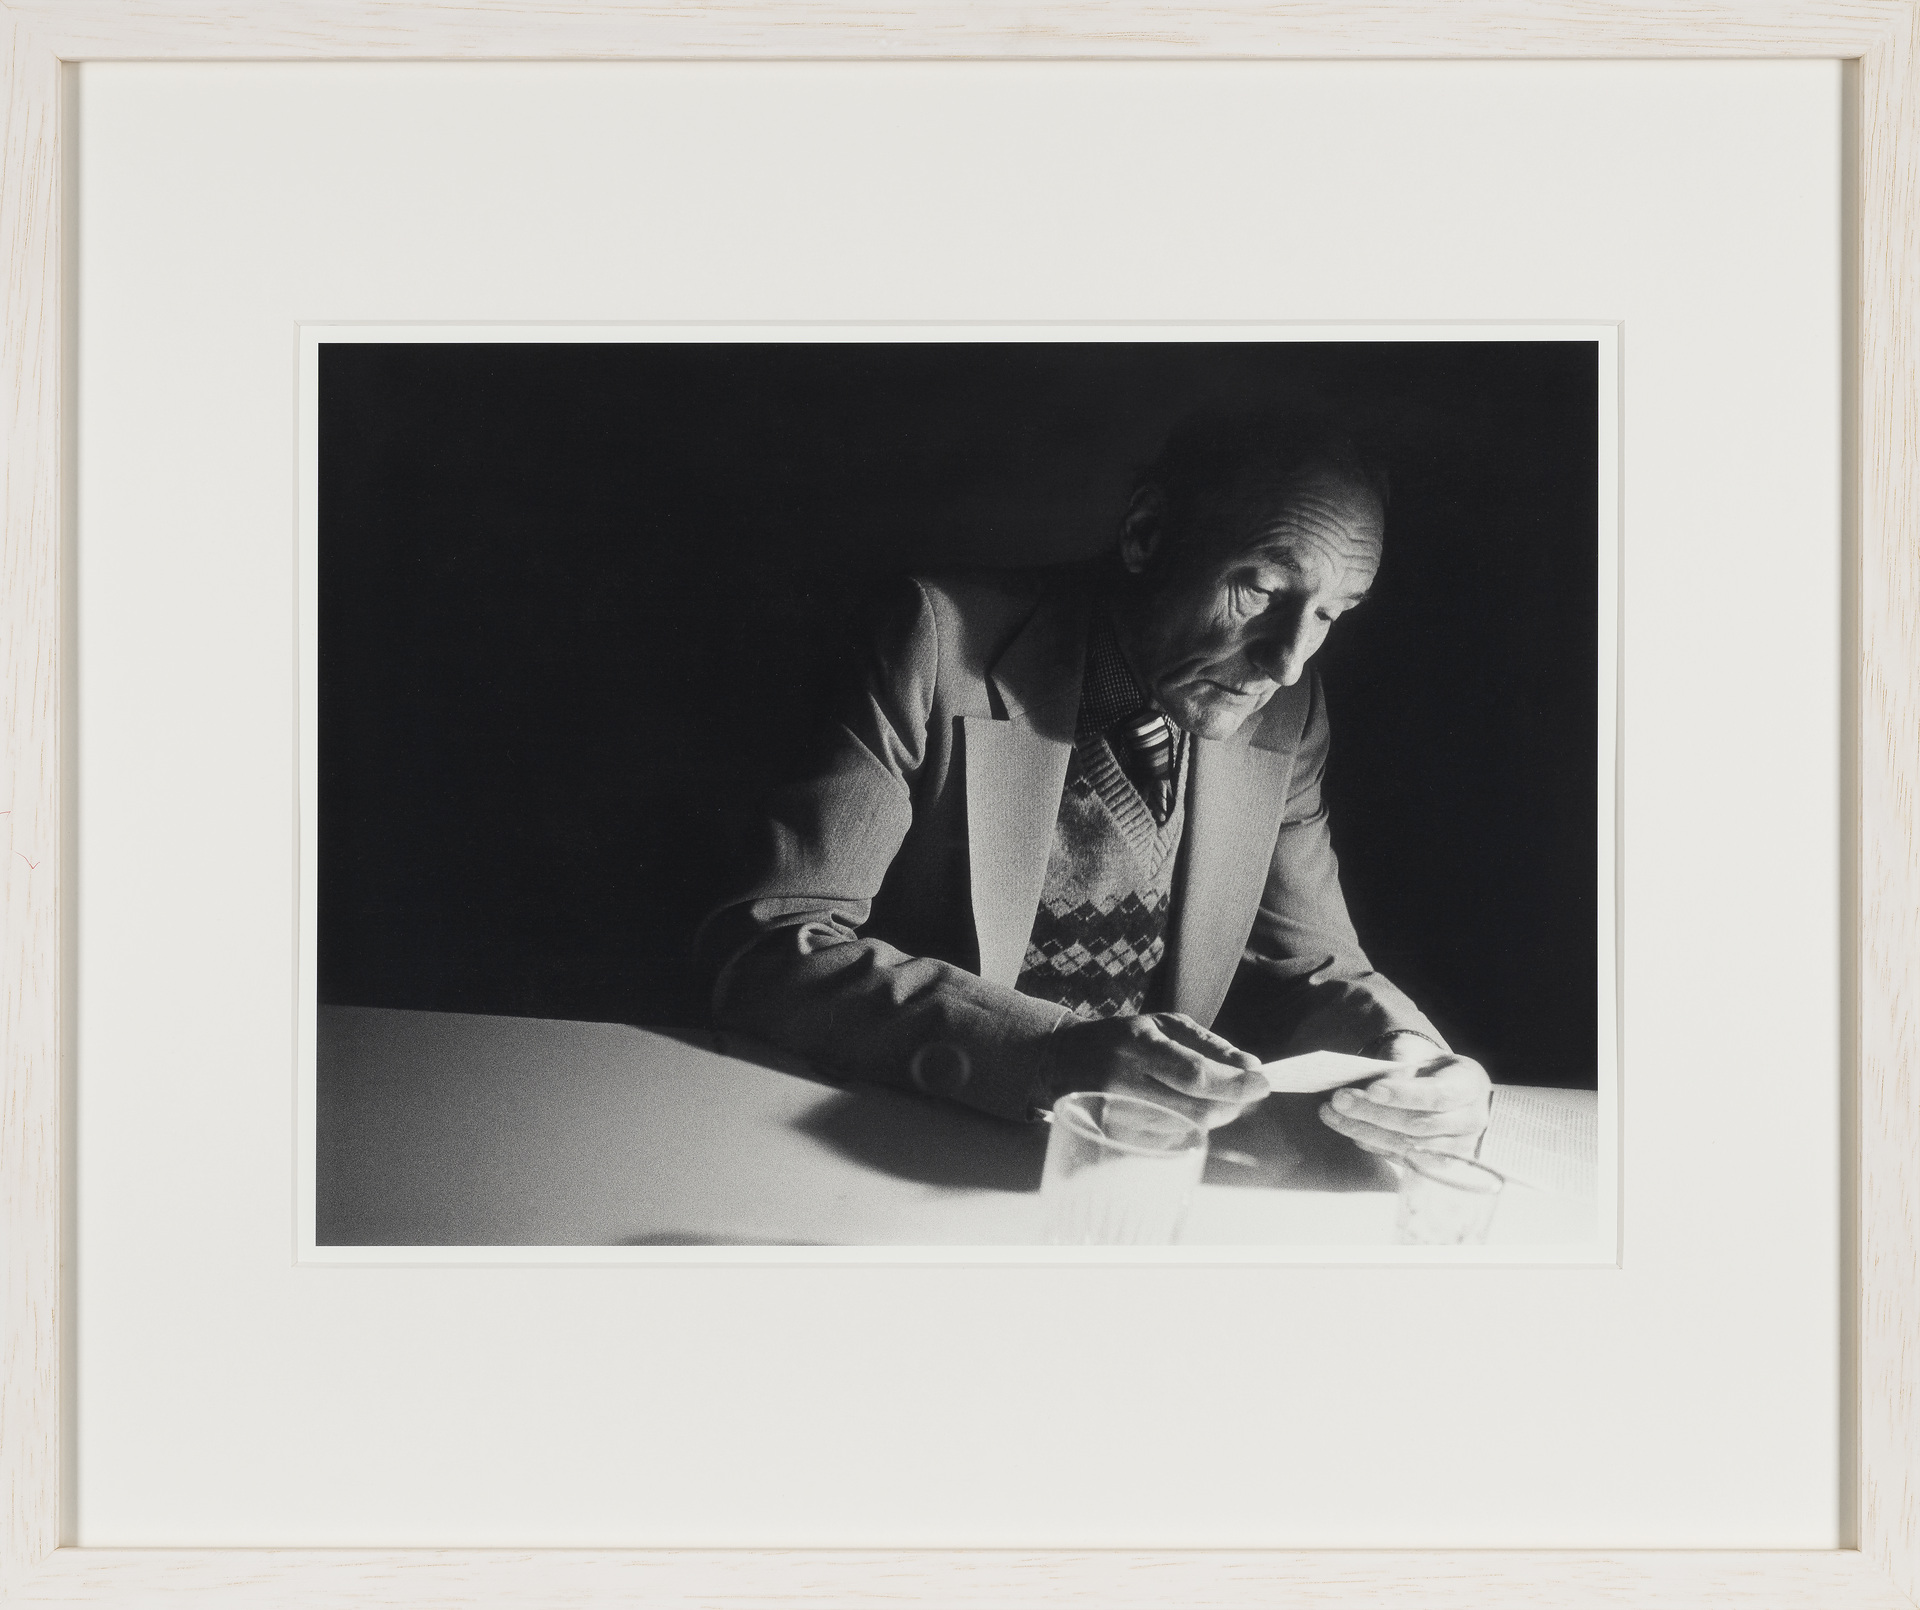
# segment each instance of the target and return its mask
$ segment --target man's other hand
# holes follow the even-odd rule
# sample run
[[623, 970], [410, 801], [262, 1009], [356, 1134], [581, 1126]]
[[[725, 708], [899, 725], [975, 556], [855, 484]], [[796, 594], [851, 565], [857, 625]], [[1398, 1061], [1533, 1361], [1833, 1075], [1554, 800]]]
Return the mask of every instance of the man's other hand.
[[1319, 1110], [1322, 1121], [1366, 1151], [1387, 1157], [1415, 1148], [1471, 1155], [1488, 1121], [1491, 1083], [1485, 1068], [1470, 1058], [1434, 1053], [1363, 1087], [1338, 1089]]
[[1269, 1093], [1257, 1059], [1182, 1014], [1164, 1012], [1119, 1018], [1086, 1020], [1062, 1025], [1049, 1037], [1048, 1050], [1057, 1074], [1052, 1087], [1056, 1096], [1075, 1090], [1101, 1090], [1140, 1097], [1184, 1115], [1208, 1131], [1228, 1123]]

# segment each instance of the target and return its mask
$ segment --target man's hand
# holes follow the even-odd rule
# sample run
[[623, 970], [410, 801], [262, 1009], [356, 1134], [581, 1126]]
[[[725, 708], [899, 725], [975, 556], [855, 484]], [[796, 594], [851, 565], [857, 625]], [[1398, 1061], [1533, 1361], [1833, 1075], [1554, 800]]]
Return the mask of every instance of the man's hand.
[[1062, 1025], [1048, 1038], [1048, 1050], [1058, 1077], [1052, 1081], [1055, 1096], [1075, 1090], [1102, 1090], [1140, 1097], [1182, 1114], [1209, 1131], [1228, 1123], [1269, 1093], [1266, 1081], [1257, 1073], [1258, 1060], [1180, 1013], [1157, 1013], [1121, 1018], [1087, 1020]]
[[1319, 1111], [1323, 1121], [1367, 1152], [1388, 1157], [1415, 1148], [1470, 1155], [1487, 1124], [1491, 1083], [1485, 1069], [1473, 1059], [1434, 1052], [1432, 1045], [1404, 1035], [1389, 1050], [1390, 1058], [1408, 1061], [1405, 1069], [1390, 1073], [1363, 1088], [1338, 1089]]

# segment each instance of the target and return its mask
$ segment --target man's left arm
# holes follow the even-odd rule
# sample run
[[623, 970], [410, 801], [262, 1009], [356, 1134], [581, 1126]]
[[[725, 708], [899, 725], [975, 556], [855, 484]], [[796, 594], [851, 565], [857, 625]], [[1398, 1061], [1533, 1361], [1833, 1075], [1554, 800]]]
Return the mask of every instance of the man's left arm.
[[1390, 1152], [1421, 1145], [1469, 1151], [1486, 1123], [1489, 1081], [1478, 1062], [1453, 1054], [1441, 1034], [1405, 994], [1372, 966], [1359, 942], [1342, 893], [1322, 788], [1331, 735], [1318, 676], [1309, 672], [1308, 702], [1289, 792], [1260, 904], [1226, 1008], [1229, 1036], [1269, 1058], [1324, 1048], [1402, 1062], [1407, 1070], [1380, 1079], [1364, 1090], [1344, 1092], [1321, 1110], [1324, 1121], [1369, 1151]]

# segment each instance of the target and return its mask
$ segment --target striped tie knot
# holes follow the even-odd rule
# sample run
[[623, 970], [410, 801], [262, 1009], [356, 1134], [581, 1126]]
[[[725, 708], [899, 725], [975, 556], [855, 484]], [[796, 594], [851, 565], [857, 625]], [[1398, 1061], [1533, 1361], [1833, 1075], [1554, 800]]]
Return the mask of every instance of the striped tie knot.
[[1174, 741], [1171, 726], [1164, 714], [1148, 706], [1122, 722], [1121, 727], [1145, 777], [1141, 792], [1159, 821], [1166, 822], [1172, 808], [1174, 760]]

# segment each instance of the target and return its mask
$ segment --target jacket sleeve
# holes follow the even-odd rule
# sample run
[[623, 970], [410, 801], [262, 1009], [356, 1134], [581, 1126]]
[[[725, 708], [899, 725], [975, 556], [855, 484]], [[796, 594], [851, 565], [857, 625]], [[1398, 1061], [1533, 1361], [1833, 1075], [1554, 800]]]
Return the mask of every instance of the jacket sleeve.
[[1406, 995], [1372, 967], [1359, 942], [1341, 890], [1322, 787], [1331, 736], [1322, 690], [1315, 674], [1285, 808], [1260, 905], [1222, 1018], [1256, 1053], [1270, 1057], [1318, 1049], [1357, 1052], [1398, 1029], [1420, 1034], [1445, 1051], [1446, 1041]]
[[775, 794], [761, 828], [745, 886], [706, 920], [697, 946], [713, 982], [713, 1012], [718, 1025], [759, 1037], [844, 1074], [947, 1096], [1007, 1119], [1025, 1120], [1042, 1101], [1046, 1037], [1072, 1014], [937, 959], [913, 956], [861, 933], [885, 875], [912, 824], [914, 784], [925, 764], [940, 649], [936, 617], [920, 585], [910, 582], [878, 608], [866, 664], [806, 776]]

